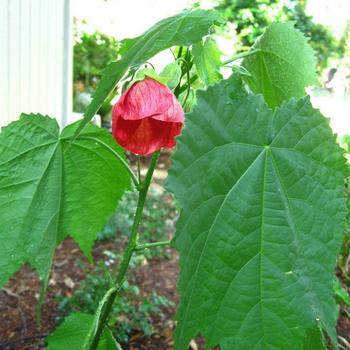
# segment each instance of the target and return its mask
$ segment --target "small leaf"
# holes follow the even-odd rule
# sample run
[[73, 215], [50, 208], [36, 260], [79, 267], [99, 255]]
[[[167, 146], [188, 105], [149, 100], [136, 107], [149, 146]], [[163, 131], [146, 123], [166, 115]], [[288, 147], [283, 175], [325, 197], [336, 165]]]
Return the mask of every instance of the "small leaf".
[[[122, 348], [121, 346], [116, 340], [113, 336], [113, 335], [110, 329], [105, 329], [101, 337], [99, 342], [98, 349], [96, 350], [122, 350]], [[88, 350], [90, 349], [85, 349]]]
[[[84, 340], [92, 322], [93, 322], [93, 316], [88, 314], [78, 313], [74, 313], [67, 317], [61, 325], [50, 335], [45, 339], [48, 343], [47, 350], [61, 350], [65, 349], [74, 350], [89, 350], [84, 348]], [[111, 333], [107, 328], [102, 335], [97, 350], [117, 350], [121, 349], [115, 341]]]
[[317, 62], [313, 51], [303, 34], [299, 30], [295, 29], [292, 22], [280, 23], [276, 22], [269, 26], [261, 37], [254, 44], [253, 49], [261, 50], [254, 55], [244, 58], [243, 65], [248, 71], [251, 76], [244, 76], [246, 81], [254, 93], [262, 93], [267, 104], [271, 107], [275, 107], [288, 100], [293, 97], [300, 98], [306, 95], [305, 90], [307, 86], [317, 84], [316, 67]]
[[161, 83], [168, 86], [171, 89], [173, 89], [179, 84], [181, 76], [181, 70], [180, 66], [176, 63], [171, 63], [164, 67], [164, 68], [160, 74], [158, 75], [156, 71], [152, 68], [146, 68], [138, 70], [136, 75], [132, 82], [128, 85], [130, 86], [134, 83], [141, 80], [145, 79], [145, 77], [149, 77], [160, 82]]
[[167, 86], [171, 89], [175, 89], [178, 84], [179, 84], [181, 77], [181, 70], [180, 66], [176, 63], [171, 63], [167, 65], [166, 65], [160, 74], [160, 77], [163, 77]]
[[218, 24], [223, 23], [223, 19], [214, 11], [196, 10], [191, 11], [186, 11], [180, 14], [164, 19], [153, 26], [147, 31], [137, 38], [124, 40], [121, 50], [123, 54], [121, 59], [108, 65], [105, 70], [102, 78], [93, 96], [93, 100], [88, 107], [80, 124], [75, 135], [78, 135], [85, 126], [93, 117], [100, 107], [103, 102], [127, 71], [129, 67], [141, 65], [151, 58], [157, 53], [173, 46], [189, 46], [198, 41], [204, 36], [208, 34], [210, 27], [214, 24]]
[[221, 56], [222, 54], [213, 38], [207, 37], [203, 45], [202, 41], [201, 41], [193, 46], [192, 53], [194, 57], [194, 61], [199, 76], [206, 86], [211, 85], [217, 82], [222, 79], [222, 75], [220, 74], [221, 60]]
[[266, 105], [261, 96], [232, 93], [232, 82], [224, 81], [197, 94], [197, 104], [192, 113], [186, 116], [186, 126], [178, 140], [177, 150], [173, 157], [167, 186], [174, 194], [182, 208], [174, 243], [180, 254], [181, 271], [179, 285], [180, 299], [175, 337], [175, 350], [186, 350], [190, 340], [200, 333], [206, 338], [208, 348], [220, 345], [221, 350], [244, 349], [256, 349], [303, 350], [306, 333], [317, 328], [317, 321], [336, 344], [335, 326], [337, 317], [332, 284], [335, 264], [345, 228], [347, 211], [344, 190], [344, 177], [348, 171], [343, 151], [337, 144], [328, 122], [311, 104], [308, 98], [288, 101], [273, 113]]
[[75, 239], [87, 257], [91, 258], [90, 250], [98, 232], [113, 212], [125, 190], [130, 187], [130, 176], [117, 157], [124, 158], [123, 152], [106, 130], [89, 124], [79, 138], [70, 143], [73, 134], [78, 124], [76, 123], [65, 128], [60, 136], [58, 124], [54, 119], [37, 115], [22, 115], [21, 119], [2, 129], [0, 136], [0, 238], [3, 243], [0, 259], [0, 287], [23, 264], [28, 263], [36, 269], [45, 286], [50, 270], [55, 248], [68, 234]]
[[153, 68], [143, 68], [145, 69], [138, 70], [136, 75], [134, 79], [127, 85], [127, 88], [131, 87], [136, 82], [144, 80], [147, 77], [151, 78], [165, 85], [166, 85], [167, 79], [164, 77], [162, 77], [159, 75], [157, 73]]

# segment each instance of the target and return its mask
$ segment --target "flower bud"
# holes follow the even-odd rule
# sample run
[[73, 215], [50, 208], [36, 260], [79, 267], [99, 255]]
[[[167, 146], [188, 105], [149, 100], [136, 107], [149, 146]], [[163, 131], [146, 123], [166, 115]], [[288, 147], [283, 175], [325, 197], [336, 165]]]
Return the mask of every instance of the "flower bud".
[[120, 145], [131, 152], [142, 155], [150, 154], [163, 147], [167, 149], [173, 148], [176, 143], [175, 137], [180, 134], [184, 123], [184, 113], [182, 108], [172, 91], [168, 87], [153, 79], [146, 77], [145, 79], [135, 82], [120, 98], [113, 108], [112, 115], [112, 128], [113, 136]]

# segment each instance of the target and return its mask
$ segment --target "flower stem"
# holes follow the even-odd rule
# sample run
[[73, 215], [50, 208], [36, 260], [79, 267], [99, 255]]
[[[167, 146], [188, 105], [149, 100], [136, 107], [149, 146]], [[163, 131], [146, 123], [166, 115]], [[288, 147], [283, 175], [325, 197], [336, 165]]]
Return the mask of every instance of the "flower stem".
[[240, 53], [237, 54], [233, 56], [229, 59], [223, 62], [222, 65], [226, 65], [235, 61], [236, 60], [253, 55], [261, 51], [260, 49], [257, 49], [253, 50]]
[[166, 241], [153, 242], [149, 243], [139, 244], [135, 247], [135, 251], [141, 251], [145, 249], [154, 248], [152, 247], [166, 246], [170, 245], [171, 241], [170, 240], [166, 240]]
[[140, 188], [137, 206], [129, 240], [125, 251], [124, 252], [120, 268], [115, 281], [115, 288], [112, 293], [109, 294], [99, 316], [97, 327], [90, 344], [89, 350], [96, 350], [99, 342], [100, 337], [108, 321], [108, 319], [112, 311], [112, 307], [117, 295], [124, 282], [127, 271], [132, 257], [137, 247], [138, 233], [138, 228], [142, 217], [145, 201], [152, 178], [160, 153], [160, 151], [156, 151], [152, 157], [150, 165], [145, 178]]
[[137, 166], [138, 180], [140, 184], [142, 182], [141, 173], [141, 162], [140, 155], [138, 155], [137, 158]]

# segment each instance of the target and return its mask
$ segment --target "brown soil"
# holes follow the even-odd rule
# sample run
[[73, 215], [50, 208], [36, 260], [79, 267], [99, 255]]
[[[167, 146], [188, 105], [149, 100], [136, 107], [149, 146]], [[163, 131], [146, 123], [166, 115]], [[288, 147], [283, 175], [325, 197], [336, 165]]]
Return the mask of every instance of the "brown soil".
[[[0, 293], [0, 349], [19, 350], [45, 349], [43, 338], [56, 327], [58, 313], [56, 299], [57, 295], [71, 296], [74, 288], [84, 277], [82, 270], [76, 267], [75, 261], [78, 258], [90, 265], [72, 239], [66, 239], [57, 250], [47, 295], [42, 308], [41, 327], [36, 324], [36, 307], [40, 290], [40, 283], [35, 273], [28, 266], [24, 266], [20, 271], [15, 274]], [[141, 296], [146, 297], [156, 290], [159, 295], [165, 296], [170, 300], [177, 302], [178, 298], [175, 292], [178, 273], [176, 252], [171, 250], [170, 259], [160, 261], [154, 260], [136, 268], [132, 281], [141, 286]], [[174, 328], [174, 308], [168, 307], [163, 310], [162, 316], [155, 316], [151, 321], [156, 331], [152, 337], [146, 337], [142, 334], [136, 333], [131, 336], [127, 349], [155, 349], [172, 349], [172, 332]], [[115, 242], [107, 241], [98, 241], [94, 248], [93, 254], [96, 261], [102, 257], [102, 252], [106, 249], [110, 250], [117, 249]]]

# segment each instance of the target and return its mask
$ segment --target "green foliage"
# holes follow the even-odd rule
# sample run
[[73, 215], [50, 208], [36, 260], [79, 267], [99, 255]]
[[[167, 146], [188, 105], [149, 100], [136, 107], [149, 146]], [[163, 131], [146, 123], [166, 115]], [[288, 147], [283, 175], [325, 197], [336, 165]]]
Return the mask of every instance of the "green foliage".
[[176, 63], [171, 63], [167, 65], [166, 65], [162, 71], [161, 70], [160, 76], [165, 78], [165, 82], [170, 89], [174, 89], [179, 84], [181, 77], [181, 70], [180, 66]]
[[310, 39], [310, 45], [313, 49], [315, 51], [319, 70], [322, 70], [328, 67], [329, 62], [333, 57], [338, 59], [342, 57], [344, 53], [344, 48], [340, 41], [338, 41], [329, 28], [321, 24], [314, 22], [312, 16], [307, 15], [305, 10], [307, 1], [305, 0], [298, 0], [293, 8], [284, 8], [290, 21], [294, 21], [296, 28], [300, 30], [306, 37]]
[[283, 3], [279, 0], [220, 0], [215, 8], [225, 19], [233, 24], [238, 38], [238, 50], [243, 49], [249, 49], [263, 32], [265, 28], [276, 20], [287, 20], [286, 16], [283, 16]]
[[[152, 315], [157, 315], [163, 317], [162, 310], [165, 307], [173, 306], [172, 302], [165, 297], [153, 292], [149, 299], [147, 299], [141, 296], [139, 286], [125, 282], [120, 293], [113, 306], [112, 316], [109, 322], [109, 326], [113, 333], [115, 338], [122, 344], [127, 344], [131, 334], [135, 332], [141, 332], [147, 336], [153, 335], [154, 330], [150, 321]], [[105, 254], [108, 258], [105, 262], [101, 261], [93, 271], [87, 269], [83, 267], [86, 277], [74, 291], [73, 295], [69, 298], [62, 296], [58, 297], [60, 313], [64, 315], [73, 312], [94, 313], [105, 293], [110, 288], [111, 280], [110, 273], [108, 267], [113, 267], [116, 261], [120, 261], [122, 255], [106, 251]], [[133, 267], [137, 266], [140, 262], [136, 256], [133, 260]]]
[[[47, 350], [60, 350], [64, 349], [75, 350], [82, 350], [84, 347], [84, 339], [89, 330], [90, 326], [93, 321], [93, 315], [78, 313], [74, 313], [65, 319], [64, 323], [59, 326], [53, 333], [46, 338], [48, 345]], [[108, 329], [103, 332], [97, 350], [121, 350], [120, 346], [116, 342]]]
[[130, 82], [129, 86], [138, 81], [145, 79], [145, 77], [149, 77], [162, 83], [162, 84], [167, 85], [170, 89], [174, 89], [179, 83], [181, 78], [181, 70], [180, 66], [176, 63], [170, 63], [164, 67], [164, 68], [159, 75], [153, 68], [146, 68], [138, 70], [136, 74], [134, 79]]
[[336, 301], [339, 303], [341, 301], [345, 304], [347, 308], [350, 308], [350, 297], [348, 291], [343, 287], [338, 278], [335, 278], [334, 281], [334, 290], [336, 298]]
[[46, 284], [55, 248], [67, 235], [73, 237], [87, 257], [91, 258], [90, 250], [97, 233], [114, 210], [124, 191], [130, 187], [129, 175], [117, 157], [125, 159], [122, 151], [107, 132], [89, 124], [79, 138], [71, 143], [71, 138], [78, 124], [73, 124], [65, 128], [60, 135], [58, 124], [54, 119], [37, 115], [22, 115], [21, 119], [2, 129], [0, 136], [0, 230], [3, 243], [0, 259], [0, 285], [4, 284], [11, 275], [24, 263], [28, 263], [35, 269]]
[[235, 27], [237, 38], [236, 49], [238, 52], [248, 50], [254, 43], [261, 34], [263, 34], [265, 28], [276, 21], [291, 21], [295, 22], [296, 28], [303, 32], [310, 40], [311, 47], [315, 50], [319, 69], [321, 70], [328, 67], [329, 61], [332, 57], [339, 58], [343, 53], [342, 47], [328, 28], [320, 24], [314, 22], [312, 16], [308, 16], [305, 11], [306, 4], [306, 0], [290, 0], [286, 6], [286, 2], [278, 0], [219, 0], [216, 10]]
[[[177, 213], [172, 202], [169, 198], [168, 194], [159, 193], [151, 188], [148, 195], [144, 210], [144, 216], [139, 228], [140, 236], [140, 243], [145, 242], [151, 243], [169, 239], [169, 232], [173, 232], [174, 228], [174, 223]], [[116, 212], [109, 220], [103, 229], [98, 235], [98, 239], [115, 239], [120, 240], [130, 235], [133, 219], [137, 204], [137, 192], [126, 192], [119, 204]], [[155, 247], [141, 252], [140, 253], [140, 258], [144, 257], [148, 259], [155, 258], [168, 258], [170, 253], [163, 247]]]
[[[91, 34], [83, 32], [83, 33], [75, 33], [73, 53], [73, 77], [75, 84], [75, 89], [73, 103], [73, 110], [77, 112], [84, 112], [91, 101], [90, 95], [95, 90], [96, 86], [102, 75], [103, 69], [112, 61], [116, 60], [118, 57], [119, 44], [116, 39], [100, 32], [96, 32]], [[115, 94], [112, 94], [110, 99], [105, 100], [98, 112], [105, 120], [109, 114], [112, 107], [110, 103]]]
[[[69, 126], [60, 133], [57, 123], [52, 119], [38, 115], [26, 116], [4, 128], [0, 136], [0, 228], [3, 247], [0, 259], [0, 282], [1, 286], [24, 262], [36, 269], [46, 288], [55, 248], [67, 235], [71, 235], [91, 261], [91, 247], [99, 230], [113, 211], [126, 190], [130, 189], [130, 176], [139, 185], [123, 154], [110, 134], [88, 123], [98, 110], [110, 108], [110, 100], [118, 82], [124, 78], [123, 86], [148, 74], [170, 86], [186, 110], [195, 110], [186, 117], [186, 126], [179, 140], [168, 182], [182, 208], [173, 245], [180, 251], [181, 276], [179, 284], [180, 300], [175, 338], [175, 350], [186, 350], [191, 339], [200, 333], [207, 339], [207, 348], [220, 345], [222, 350], [240, 349], [325, 350], [323, 333], [336, 345], [335, 327], [337, 312], [334, 295], [345, 304], [350, 302], [345, 290], [331, 282], [348, 213], [343, 180], [349, 173], [341, 148], [337, 144], [326, 119], [304, 98], [306, 86], [316, 83], [315, 59], [305, 37], [289, 23], [273, 23], [256, 42], [233, 77], [193, 96], [193, 88], [213, 84], [220, 80], [220, 52], [211, 37], [203, 38], [210, 34], [212, 25], [222, 23], [222, 19], [213, 11], [187, 11], [161, 21], [137, 38], [124, 40], [120, 50], [121, 58], [107, 66], [82, 121]], [[48, 349], [87, 349], [98, 341], [99, 330], [103, 331], [99, 350], [120, 349], [107, 325], [124, 344], [132, 331], [140, 330], [147, 335], [152, 334], [151, 317], [162, 313], [162, 306], [170, 306], [169, 300], [154, 294], [147, 301], [136, 286], [124, 281], [129, 267], [135, 267], [145, 257], [159, 256], [162, 247], [135, 254], [140, 250], [138, 245], [168, 239], [167, 223], [177, 215], [165, 195], [151, 195], [144, 212], [144, 223], [139, 227], [145, 197], [158, 154], [156, 153], [141, 189], [135, 216], [136, 197], [132, 191], [125, 197], [117, 215], [113, 216], [99, 237], [103, 238], [120, 231], [128, 236], [134, 223], [131, 236], [121, 264], [122, 256], [106, 250], [107, 261], [99, 263], [75, 291], [71, 299], [61, 298], [60, 311], [83, 311], [88, 314], [72, 314], [48, 339]], [[300, 23], [311, 24], [311, 18], [305, 15], [305, 2], [294, 0], [285, 8], [276, 0], [232, 1], [241, 20], [254, 24], [283, 16], [289, 18], [300, 10]], [[177, 45], [177, 60], [158, 74], [151, 70], [137, 71], [142, 64], [159, 52]], [[80, 69], [75, 78], [94, 85], [89, 74], [100, 74], [89, 67], [110, 58], [106, 52], [95, 61], [87, 56], [90, 43], [88, 39], [75, 53], [80, 55]], [[320, 34], [319, 43], [328, 34], [321, 29], [306, 25], [301, 29], [312, 36]], [[249, 26], [243, 25], [238, 34], [250, 40], [256, 36]], [[116, 281], [111, 269], [117, 263], [121, 266]], [[327, 51], [318, 48], [320, 58], [327, 62]], [[99, 50], [107, 49], [108, 43], [102, 41]], [[243, 86], [240, 74], [251, 88]], [[266, 25], [259, 25], [260, 34]]]
[[[188, 46], [199, 41], [204, 36], [209, 32], [210, 27], [214, 24], [222, 23], [222, 19], [215, 12], [199, 10], [193, 11], [186, 11], [178, 15], [164, 19], [156, 24], [143, 34], [136, 38], [123, 41], [122, 55], [121, 59], [108, 65], [105, 69], [101, 81], [96, 90], [93, 96], [93, 100], [85, 112], [84, 117], [76, 133], [77, 136], [83, 128], [93, 117], [101, 105], [130, 67], [139, 66], [159, 52], [176, 45], [181, 46]], [[192, 23], [196, 23], [195, 27]]]
[[202, 39], [198, 44], [193, 45], [192, 52], [197, 71], [199, 76], [202, 80], [206, 86], [214, 84], [223, 78], [220, 73], [221, 61], [221, 53], [214, 39], [210, 37], [207, 37], [203, 44]]
[[84, 84], [86, 89], [92, 88], [97, 84], [95, 80], [99, 80], [106, 65], [118, 58], [118, 48], [119, 44], [116, 39], [100, 32], [95, 32], [91, 34], [83, 32], [85, 33], [77, 33], [75, 36], [75, 41], [73, 51], [73, 77], [74, 81], [82, 81]]
[[243, 62], [243, 67], [247, 69], [250, 74], [243, 76], [254, 93], [262, 93], [267, 104], [271, 107], [275, 107], [288, 100], [293, 97], [300, 98], [306, 95], [305, 88], [310, 85], [317, 84], [317, 79], [315, 67], [316, 63], [313, 52], [302, 33], [293, 28], [293, 24], [289, 22], [285, 23], [280, 23], [276, 22], [267, 28], [263, 35], [254, 43], [253, 50], [259, 50], [256, 54], [246, 57]]
[[178, 148], [172, 159], [173, 165], [169, 175], [168, 186], [174, 193], [182, 208], [174, 244], [179, 251], [181, 271], [179, 289], [181, 298], [177, 315], [176, 350], [187, 349], [189, 341], [199, 333], [206, 338], [208, 348], [220, 344], [222, 350], [263, 348], [302, 350], [310, 332], [317, 332], [319, 323], [335, 344], [336, 340], [335, 325], [337, 317], [332, 284], [335, 263], [344, 231], [347, 212], [343, 186], [344, 176], [348, 171], [342, 150], [337, 144], [326, 119], [311, 106], [308, 98], [288, 101], [273, 113], [259, 96], [235, 93], [232, 81], [223, 82], [197, 94], [198, 103], [193, 112], [186, 117], [186, 127], [178, 141]]

